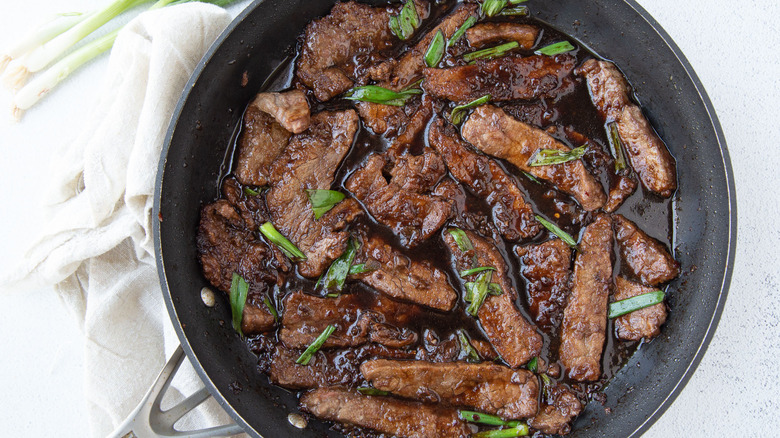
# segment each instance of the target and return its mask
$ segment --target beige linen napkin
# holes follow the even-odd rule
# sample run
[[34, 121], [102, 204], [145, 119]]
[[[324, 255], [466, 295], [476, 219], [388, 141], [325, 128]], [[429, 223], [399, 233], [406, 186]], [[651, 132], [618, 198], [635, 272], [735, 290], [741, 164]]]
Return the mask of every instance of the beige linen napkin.
[[[18, 273], [4, 279], [7, 285], [25, 282], [53, 285], [82, 323], [86, 342], [84, 380], [91, 435], [98, 437], [106, 436], [122, 421], [141, 399], [178, 343], [164, 306], [154, 263], [151, 221], [152, 197], [160, 152], [173, 110], [191, 73], [202, 56], [230, 20], [228, 12], [213, 5], [191, 3], [143, 13], [121, 31], [112, 50], [105, 82], [94, 115], [65, 156], [56, 158], [52, 183], [55, 199], [46, 233], [31, 249]], [[203, 385], [188, 364], [174, 382], [173, 399], [179, 399]], [[223, 424], [230, 420], [212, 399], [210, 404], [202, 406], [193, 423], [200, 426]]]

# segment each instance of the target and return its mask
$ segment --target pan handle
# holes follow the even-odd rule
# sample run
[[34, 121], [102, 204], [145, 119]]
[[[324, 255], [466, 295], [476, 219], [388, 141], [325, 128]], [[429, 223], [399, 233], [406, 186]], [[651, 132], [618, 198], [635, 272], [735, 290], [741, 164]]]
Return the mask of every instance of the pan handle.
[[165, 437], [188, 437], [197, 438], [226, 437], [237, 434], [242, 433], [243, 429], [238, 424], [231, 424], [196, 430], [179, 431], [174, 426], [176, 422], [211, 396], [205, 386], [178, 404], [165, 411], [161, 411], [161, 402], [182, 362], [185, 356], [180, 345], [168, 361], [152, 386], [142, 400], [123, 423], [109, 435], [109, 438], [142, 438]]

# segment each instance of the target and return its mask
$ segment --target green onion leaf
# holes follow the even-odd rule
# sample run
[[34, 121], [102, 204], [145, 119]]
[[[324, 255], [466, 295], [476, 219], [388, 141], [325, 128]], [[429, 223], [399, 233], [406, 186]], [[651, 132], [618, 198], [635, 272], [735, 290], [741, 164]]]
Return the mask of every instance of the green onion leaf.
[[241, 336], [243, 339], [244, 335], [241, 326], [244, 308], [247, 299], [249, 286], [247, 282], [238, 273], [233, 273], [230, 289], [230, 301], [232, 317], [232, 323], [233, 327]]
[[315, 219], [319, 219], [324, 214], [345, 198], [344, 194], [340, 192], [331, 190], [313, 190], [307, 189], [306, 191], [315, 215]]
[[350, 266], [349, 271], [349, 275], [356, 275], [374, 271], [380, 268], [379, 263], [375, 260], [371, 260], [367, 263], [358, 264]]
[[464, 278], [470, 275], [481, 272], [490, 270], [495, 272], [496, 268], [494, 267], [485, 266], [483, 267], [478, 267], [466, 270], [464, 270], [460, 272], [460, 276]]
[[360, 393], [364, 395], [377, 396], [386, 396], [390, 394], [390, 392], [381, 390], [371, 387], [358, 387], [357, 389]]
[[526, 368], [530, 371], [535, 373], [537, 371], [538, 367], [538, 359], [535, 355], [526, 365]]
[[386, 88], [374, 85], [367, 85], [353, 88], [347, 91], [344, 96], [345, 99], [370, 102], [380, 104], [396, 106], [404, 106], [408, 99], [415, 95], [422, 94], [422, 90], [418, 88], [411, 88], [398, 92], [393, 91]]
[[500, 285], [497, 283], [490, 283], [488, 286], [488, 293], [495, 296], [500, 296], [503, 292]]
[[322, 285], [327, 289], [334, 289], [338, 291], [342, 291], [346, 278], [350, 271], [351, 266], [355, 258], [359, 244], [355, 239], [350, 238], [345, 251], [342, 255], [332, 262], [322, 280]]
[[435, 35], [430, 44], [424, 56], [425, 63], [429, 67], [433, 67], [437, 66], [442, 59], [445, 51], [445, 42], [444, 35], [440, 29]]
[[610, 303], [608, 318], [614, 318], [663, 302], [665, 296], [664, 292], [660, 290], [643, 294], [626, 299]]
[[278, 312], [276, 308], [267, 294], [263, 297], [263, 302], [268, 309], [274, 318], [274, 322], [278, 321]]
[[549, 376], [545, 373], [544, 373], [540, 375], [543, 382], [545, 391], [551, 384], [551, 380]]
[[244, 186], [243, 189], [244, 194], [247, 196], [256, 196], [260, 195], [261, 192], [257, 190], [253, 189], [248, 186]]
[[524, 3], [528, 0], [509, 0], [509, 4], [512, 5], [517, 5], [523, 3]]
[[526, 424], [522, 423], [516, 426], [506, 429], [499, 429], [479, 432], [471, 435], [472, 438], [510, 438], [526, 436], [529, 434], [529, 428]]
[[529, 11], [528, 7], [524, 6], [518, 6], [511, 8], [506, 8], [501, 11], [499, 15], [506, 16], [529, 16]]
[[466, 310], [472, 316], [476, 317], [479, 309], [484, 302], [490, 290], [489, 286], [492, 278], [492, 271], [485, 271], [479, 275], [475, 282], [470, 282], [466, 283], [467, 295], [466, 299], [470, 294], [470, 303]]
[[450, 114], [450, 120], [453, 124], [458, 125], [462, 122], [465, 115], [465, 111], [476, 107], [480, 105], [488, 103], [492, 98], [490, 94], [487, 94], [481, 97], [463, 105], [456, 106]]
[[491, 59], [502, 56], [514, 48], [519, 47], [519, 44], [516, 40], [511, 42], [488, 48], [464, 54], [463, 59], [468, 62], [473, 62], [478, 59]]
[[337, 298], [341, 295], [338, 293], [329, 293], [324, 296], [327, 298]]
[[470, 15], [466, 20], [453, 34], [450, 38], [447, 43], [447, 47], [451, 47], [453, 45], [465, 34], [468, 29], [474, 25], [477, 21], [476, 17]]
[[270, 241], [279, 247], [287, 257], [294, 261], [306, 260], [307, 259], [306, 255], [284, 236], [276, 230], [271, 222], [267, 222], [260, 226], [260, 232]]
[[538, 55], [542, 55], [553, 56], [559, 54], [568, 52], [574, 50], [575, 48], [572, 44], [567, 41], [563, 41], [557, 43], [551, 44], [535, 51], [534, 53]]
[[560, 164], [580, 159], [585, 154], [585, 146], [581, 146], [568, 151], [553, 149], [540, 149], [538, 150], [529, 164], [531, 167], [535, 167]]
[[613, 156], [615, 160], [615, 171], [618, 172], [627, 168], [627, 164], [624, 153], [624, 147], [616, 123], [611, 122], [607, 124], [609, 145]]
[[519, 426], [522, 422], [515, 420], [506, 421], [495, 415], [487, 414], [473, 411], [463, 410], [458, 410], [458, 417], [462, 420], [473, 423], [496, 426], [511, 427]]
[[413, 0], [407, 0], [399, 14], [399, 15], [390, 17], [389, 24], [391, 31], [402, 40], [406, 40], [410, 38], [414, 32], [419, 27], [420, 22]]
[[296, 361], [296, 364], [303, 365], [308, 365], [312, 357], [322, 346], [328, 338], [335, 330], [335, 326], [329, 324], [323, 331], [315, 340], [312, 344], [307, 347], [306, 349]]
[[481, 13], [487, 17], [492, 17], [498, 14], [501, 10], [505, 8], [509, 0], [484, 0], [481, 6]]
[[539, 215], [535, 215], [535, 217], [545, 228], [553, 233], [566, 243], [573, 248], [577, 248], [577, 243], [572, 236], [567, 233], [561, 229], [556, 225], [548, 221]]
[[461, 328], [457, 332], [461, 350], [461, 352], [465, 354], [466, 358], [465, 360], [470, 363], [480, 363], [481, 359], [476, 349], [474, 348], [465, 332]]
[[448, 230], [454, 239], [459, 249], [463, 252], [467, 252], [473, 250], [474, 248], [470, 240], [466, 234], [462, 229], [456, 228], [452, 228]]
[[532, 181], [538, 184], [542, 184], [541, 183], [538, 179], [528, 172], [522, 171], [523, 174]]

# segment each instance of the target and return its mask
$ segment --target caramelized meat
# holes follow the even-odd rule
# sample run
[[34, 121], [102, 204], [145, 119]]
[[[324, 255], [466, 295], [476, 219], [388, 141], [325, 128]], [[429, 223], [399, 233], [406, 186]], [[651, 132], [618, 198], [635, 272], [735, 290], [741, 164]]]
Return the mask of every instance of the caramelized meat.
[[243, 184], [259, 186], [266, 186], [269, 182], [270, 165], [287, 145], [291, 134], [270, 116], [254, 105], [250, 105], [247, 109], [244, 118], [242, 132], [239, 140], [238, 155], [235, 171], [236, 178]]
[[521, 272], [527, 283], [527, 293], [529, 309], [536, 323], [548, 327], [557, 326], [560, 322], [561, 312], [566, 303], [571, 266], [572, 249], [566, 243], [559, 239], [554, 239], [541, 244], [515, 248], [516, 252], [520, 257], [522, 264]]
[[473, 190], [475, 194], [485, 200], [490, 205], [494, 222], [500, 233], [508, 240], [533, 237], [541, 231], [541, 224], [535, 220], [533, 211], [515, 182], [495, 161], [486, 156], [472, 152], [466, 143], [462, 141], [454, 130], [445, 130], [444, 123], [439, 119], [432, 124], [429, 131], [429, 142], [444, 158], [453, 177]]
[[575, 65], [575, 58], [568, 55], [560, 55], [553, 57], [536, 55], [528, 57], [506, 56], [491, 60], [478, 60], [476, 64], [446, 68], [424, 68], [425, 80], [422, 85], [426, 91], [437, 97], [456, 102], [468, 102], [490, 93], [493, 101], [502, 101], [518, 99], [535, 99], [543, 97], [552, 98], [569, 91], [573, 88], [574, 80], [571, 73]]
[[432, 191], [441, 178], [445, 175], [446, 171], [445, 164], [441, 156], [429, 148], [425, 148], [422, 154], [418, 155], [405, 154], [396, 159], [394, 166], [390, 171], [392, 182], [397, 184], [404, 190], [416, 193], [426, 193]]
[[621, 215], [613, 215], [615, 234], [619, 245], [621, 257], [632, 274], [648, 285], [656, 285], [668, 282], [677, 277], [680, 271], [679, 265], [661, 243], [647, 235], [632, 222]]
[[607, 310], [610, 287], [612, 280], [612, 252], [613, 238], [611, 226], [612, 219], [607, 215], [600, 213], [592, 223], [585, 228], [577, 253], [572, 281], [572, 288], [568, 303], [565, 308], [561, 335], [560, 360], [567, 370], [569, 378], [581, 381], [593, 381], [598, 379], [600, 375], [601, 356], [604, 346], [607, 321]]
[[589, 85], [593, 103], [607, 122], [615, 122], [632, 166], [647, 189], [664, 197], [669, 197], [676, 189], [676, 164], [666, 146], [649, 123], [638, 106], [632, 103], [629, 97], [629, 85], [615, 65], [609, 62], [590, 59], [577, 69], [576, 73], [585, 77]]
[[544, 131], [533, 127], [512, 118], [499, 108], [491, 105], [484, 105], [475, 109], [462, 128], [463, 137], [478, 149], [488, 154], [508, 161], [524, 171], [538, 178], [551, 182], [560, 190], [574, 197], [585, 210], [593, 211], [602, 207], [606, 201], [606, 196], [602, 187], [592, 174], [585, 168], [581, 160], [576, 160], [556, 165], [532, 167], [528, 164], [536, 152], [541, 149], [552, 149], [566, 151], [571, 150]]
[[637, 181], [631, 176], [619, 175], [616, 179], [615, 184], [610, 188], [607, 201], [603, 208], [606, 212], [611, 213], [617, 210], [622, 204], [637, 188]]
[[467, 438], [472, 431], [467, 424], [459, 419], [455, 410], [439, 406], [399, 400], [394, 398], [374, 396], [365, 396], [355, 391], [336, 388], [321, 388], [305, 394], [300, 399], [301, 408], [319, 418], [370, 428], [386, 434], [412, 438], [426, 438], [438, 436]]
[[309, 105], [304, 92], [300, 90], [293, 90], [281, 93], [269, 92], [259, 93], [249, 107], [256, 107], [272, 116], [286, 130], [296, 134], [300, 133], [307, 129], [311, 122], [311, 117]]
[[543, 404], [538, 414], [533, 418], [528, 421], [528, 425], [535, 429], [547, 434], [562, 435], [568, 434], [571, 430], [570, 421], [575, 417], [580, 414], [582, 407], [581, 403], [573, 392], [564, 385], [555, 385], [548, 389], [550, 404]]
[[477, 48], [507, 42], [516, 41], [521, 49], [528, 50], [534, 46], [540, 31], [536, 26], [505, 22], [500, 22], [496, 23], [480, 23], [470, 28], [465, 32], [470, 46]]
[[366, 362], [361, 365], [361, 374], [376, 388], [406, 398], [411, 398], [434, 403], [445, 402], [451, 405], [469, 407], [485, 413], [495, 414], [505, 418], [523, 418], [535, 415], [538, 409], [537, 400], [539, 391], [537, 378], [528, 370], [513, 370], [504, 366], [490, 363], [471, 364], [462, 362], [446, 363], [436, 363], [421, 361], [396, 361], [380, 359]]
[[274, 383], [289, 389], [304, 389], [335, 385], [351, 385], [356, 384], [360, 377], [360, 372], [357, 366], [356, 353], [350, 349], [336, 352], [328, 352], [320, 351], [313, 355], [308, 365], [299, 365], [295, 363], [302, 352], [290, 350], [282, 346], [277, 346], [272, 357], [269, 372], [270, 380]]
[[[663, 302], [655, 305], [638, 310], [622, 316], [615, 319], [615, 330], [619, 339], [637, 341], [643, 338], [648, 339], [652, 339], [660, 334], [660, 326], [665, 322], [667, 315], [667, 311]], [[657, 290], [657, 289], [644, 286], [630, 281], [623, 277], [618, 276], [615, 281], [615, 288], [614, 301], [618, 301], [630, 298]]]

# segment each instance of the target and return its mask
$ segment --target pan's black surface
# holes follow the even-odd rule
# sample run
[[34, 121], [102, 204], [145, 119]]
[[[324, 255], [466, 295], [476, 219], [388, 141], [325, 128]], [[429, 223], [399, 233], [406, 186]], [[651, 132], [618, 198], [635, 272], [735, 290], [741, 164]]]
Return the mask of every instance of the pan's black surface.
[[[571, 35], [602, 56], [616, 62], [631, 81], [646, 114], [678, 160], [679, 184], [673, 214], [676, 257], [687, 270], [670, 287], [669, 305], [673, 311], [660, 337], [641, 348], [605, 390], [610, 414], [599, 405], [591, 404], [575, 423], [572, 437], [635, 436], [647, 429], [672, 402], [693, 373], [709, 343], [722, 312], [730, 279], [736, 241], [736, 208], [734, 182], [723, 133], [703, 87], [681, 52], [655, 21], [631, 0], [565, 0], [530, 4], [535, 16]], [[327, 12], [334, 0], [259, 0], [245, 10], [221, 36], [197, 68], [175, 112], [159, 166], [154, 214], [160, 218], [154, 229], [159, 276], [168, 309], [187, 356], [217, 400], [253, 436], [273, 437], [338, 435], [314, 421], [303, 432], [293, 428], [285, 417], [298, 409], [295, 395], [273, 386], [256, 371], [255, 359], [230, 327], [230, 311], [224, 299], [213, 310], [203, 305], [198, 295], [205, 283], [197, 260], [195, 238], [200, 206], [216, 197], [218, 179], [229, 142], [243, 110], [268, 75], [279, 65], [308, 21]], [[248, 84], [241, 86], [243, 73], [248, 71]]]

